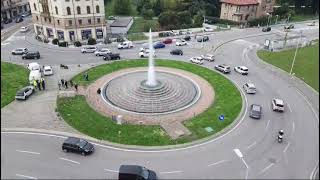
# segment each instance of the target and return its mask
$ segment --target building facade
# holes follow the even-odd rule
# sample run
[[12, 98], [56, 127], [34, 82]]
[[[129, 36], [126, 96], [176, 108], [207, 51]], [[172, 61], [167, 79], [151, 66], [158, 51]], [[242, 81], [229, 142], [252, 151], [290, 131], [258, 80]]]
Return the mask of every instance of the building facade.
[[46, 38], [56, 38], [62, 41], [72, 42], [77, 41], [85, 41], [90, 37], [94, 38], [98, 40], [102, 40], [105, 36], [106, 32], [106, 28], [104, 6], [104, 0], [29, 0], [32, 14], [32, 19], [34, 27], [36, 34], [44, 36]]
[[30, 11], [30, 8], [28, 0], [1, 0], [1, 21], [8, 19], [10, 19], [14, 18], [19, 15]]
[[273, 10], [274, 0], [220, 0], [221, 4], [221, 8], [220, 19], [225, 19], [238, 22], [242, 22], [243, 23], [248, 21], [249, 20], [261, 17], [270, 14], [272, 14]]

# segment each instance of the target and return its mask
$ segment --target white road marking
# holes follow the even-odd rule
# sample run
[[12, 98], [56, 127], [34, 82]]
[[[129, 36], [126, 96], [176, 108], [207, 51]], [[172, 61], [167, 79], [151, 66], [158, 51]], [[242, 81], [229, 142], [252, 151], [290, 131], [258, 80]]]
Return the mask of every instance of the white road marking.
[[288, 107], [290, 112], [292, 112], [292, 111], [291, 107], [289, 103], [287, 103]]
[[247, 167], [246, 171], [246, 175], [245, 179], [247, 180], [248, 178], [249, 173], [249, 169]]
[[208, 165], [208, 166], [212, 166], [220, 164], [224, 162], [227, 162], [227, 160], [222, 160]]
[[292, 122], [292, 135], [294, 133], [295, 129], [295, 124], [293, 120]]
[[39, 154], [41, 153], [29, 151], [17, 150], [15, 151], [24, 153], [35, 154]]
[[26, 176], [27, 175], [16, 174], [16, 176], [17, 176], [30, 179], [38, 179], [36, 177]]
[[317, 170], [319, 167], [318, 168], [319, 162], [318, 160], [318, 162], [314, 168], [310, 175], [310, 180], [315, 179], [315, 175], [317, 174], [315, 174]]
[[259, 174], [261, 174], [268, 170], [270, 168], [275, 164], [273, 163], [272, 163], [266, 167], [261, 171], [260, 172]]
[[316, 112], [313, 108], [311, 104], [307, 99], [305, 96], [306, 95], [304, 95], [296, 88], [295, 88], [298, 93], [302, 96], [307, 103], [314, 114], [314, 115], [318, 121], [317, 120], [319, 126], [319, 118]]
[[9, 44], [11, 43], [6, 42], [8, 43], [1, 43], [1, 46], [4, 46]]
[[290, 146], [290, 142], [289, 142], [283, 151], [285, 153], [289, 147]]
[[267, 130], [268, 126], [269, 126], [270, 120], [268, 120], [267, 124], [265, 129]]
[[178, 173], [182, 173], [182, 171], [169, 171], [167, 172], [160, 172], [160, 174], [167, 174]]
[[117, 173], [119, 172], [119, 171], [108, 169], [103, 169], [106, 171]]
[[64, 158], [59, 158], [59, 159], [71, 162], [77, 164], [81, 164], [79, 162], [68, 159]]
[[256, 145], [256, 141], [254, 142], [247, 147], [247, 149], [249, 149], [255, 145]]

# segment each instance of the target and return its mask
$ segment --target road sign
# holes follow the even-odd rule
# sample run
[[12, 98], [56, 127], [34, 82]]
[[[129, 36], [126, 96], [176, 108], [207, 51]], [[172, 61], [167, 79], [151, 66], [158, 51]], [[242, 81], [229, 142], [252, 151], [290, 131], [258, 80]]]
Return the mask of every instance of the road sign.
[[224, 115], [220, 115], [219, 118], [220, 121], [223, 121], [224, 119]]

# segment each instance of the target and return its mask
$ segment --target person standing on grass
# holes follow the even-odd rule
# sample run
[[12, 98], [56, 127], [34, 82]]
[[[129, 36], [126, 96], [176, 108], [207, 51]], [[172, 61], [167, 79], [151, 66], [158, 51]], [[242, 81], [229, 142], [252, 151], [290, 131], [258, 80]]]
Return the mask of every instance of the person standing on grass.
[[61, 79], [61, 82], [63, 88], [65, 84], [64, 79]]
[[78, 90], [78, 84], [76, 83], [75, 82], [74, 86], [76, 90], [77, 92]]
[[74, 85], [72, 80], [69, 81], [71, 87], [73, 87], [73, 85]]
[[65, 88], [68, 89], [68, 82], [69, 81], [65, 80]]

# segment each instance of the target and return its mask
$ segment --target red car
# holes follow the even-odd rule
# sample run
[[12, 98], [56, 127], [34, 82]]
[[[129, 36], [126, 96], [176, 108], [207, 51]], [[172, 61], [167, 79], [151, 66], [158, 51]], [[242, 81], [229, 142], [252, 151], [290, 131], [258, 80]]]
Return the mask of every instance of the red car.
[[171, 44], [172, 43], [172, 39], [166, 39], [162, 42], [165, 44]]

